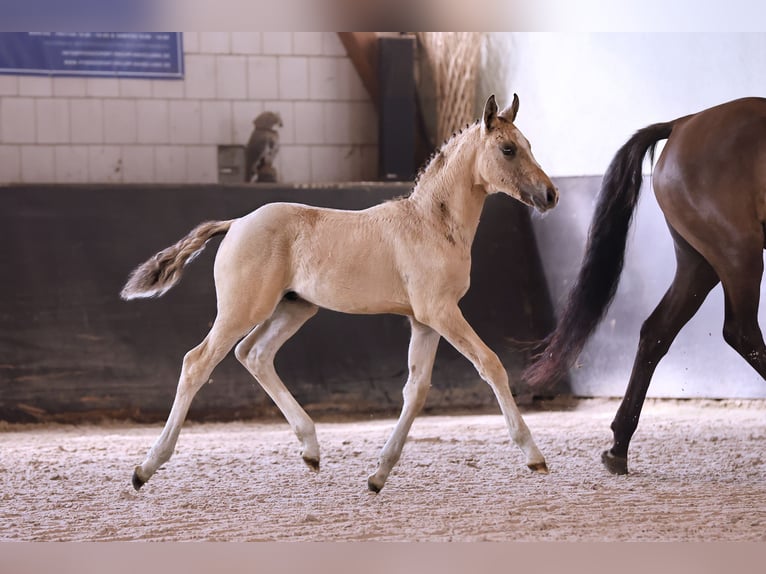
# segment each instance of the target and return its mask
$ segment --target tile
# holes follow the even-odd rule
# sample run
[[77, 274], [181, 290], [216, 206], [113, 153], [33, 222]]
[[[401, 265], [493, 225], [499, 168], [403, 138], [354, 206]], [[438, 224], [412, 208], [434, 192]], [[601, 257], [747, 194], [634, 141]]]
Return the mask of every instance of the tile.
[[321, 144], [325, 142], [324, 137], [325, 132], [324, 127], [324, 104], [320, 102], [295, 102], [294, 106], [295, 128], [295, 143], [300, 144]]
[[185, 70], [185, 94], [187, 98], [211, 99], [215, 98], [215, 78], [216, 74], [215, 70], [216, 58], [211, 55], [191, 55], [186, 58]]
[[248, 58], [248, 97], [251, 99], [261, 100], [278, 98], [278, 58], [269, 56], [254, 56]]
[[309, 98], [313, 100], [326, 100], [339, 99], [341, 92], [342, 85], [339, 81], [339, 75], [338, 58], [330, 57], [318, 57], [309, 59]]
[[28, 76], [19, 76], [19, 95], [26, 96], [49, 97], [53, 95], [53, 86], [51, 77]]
[[303, 100], [308, 99], [309, 92], [308, 65], [308, 59], [303, 57], [284, 57], [279, 59], [279, 98], [285, 100]]
[[0, 75], [0, 96], [17, 96], [19, 93], [18, 76]]
[[261, 32], [231, 32], [231, 50], [233, 54], [252, 55], [262, 53], [261, 46]]
[[59, 97], [81, 97], [87, 95], [87, 82], [85, 78], [75, 77], [58, 77], [53, 79], [53, 95]]
[[289, 32], [262, 32], [262, 53], [268, 55], [288, 55], [292, 53], [292, 34]]
[[119, 84], [119, 96], [125, 98], [145, 98], [152, 97], [152, 80], [145, 79], [131, 78], [121, 79], [118, 80]]
[[88, 146], [88, 181], [91, 183], [118, 183], [122, 181], [122, 165], [121, 148], [118, 146]]
[[0, 183], [17, 183], [21, 181], [21, 152], [19, 146], [11, 145], [0, 145]]
[[33, 143], [36, 139], [36, 128], [35, 103], [33, 99], [27, 98], [0, 98], [0, 142], [5, 144], [14, 143]]
[[155, 179], [154, 174], [154, 148], [151, 146], [122, 146], [122, 155], [123, 183], [154, 183]]
[[231, 52], [231, 41], [229, 32], [200, 32], [199, 36], [200, 52], [207, 54], [226, 54]]
[[353, 153], [354, 149], [347, 146], [313, 146], [311, 149], [311, 181], [324, 183], [331, 182], [341, 182], [352, 181], [356, 161], [358, 160], [358, 154]]
[[356, 136], [354, 133], [355, 127], [353, 124], [353, 109], [349, 102], [326, 102], [323, 108], [325, 117], [324, 124], [324, 142], [331, 144], [349, 144], [353, 143]]
[[199, 53], [199, 38], [200, 32], [182, 32], [182, 44], [185, 55], [186, 53], [194, 54]]
[[39, 143], [68, 143], [70, 139], [70, 125], [69, 104], [67, 99], [40, 98], [35, 100], [36, 114], [36, 141]]
[[44, 145], [25, 145], [21, 147], [21, 181], [24, 183], [55, 183], [55, 171], [54, 146]]
[[55, 169], [55, 179], [56, 183], [86, 183], [89, 181], [88, 172], [88, 165], [89, 155], [87, 146], [77, 145], [67, 145], [65, 146], [56, 146], [54, 151]]
[[219, 99], [246, 99], [248, 94], [247, 65], [247, 58], [243, 56], [221, 56], [217, 58], [216, 67], [216, 97]]
[[199, 101], [191, 100], [185, 100], [183, 101], [171, 102], [168, 104], [169, 114], [169, 139], [170, 143], [181, 144], [197, 144], [201, 143], [201, 128], [202, 124], [201, 115], [201, 106]]
[[115, 78], [87, 78], [86, 81], [87, 95], [93, 97], [119, 97], [119, 80]]
[[233, 133], [232, 124], [232, 110], [230, 102], [213, 102], [203, 101], [201, 105], [201, 112], [202, 124], [201, 139], [202, 143], [221, 145], [232, 144]]
[[151, 143], [160, 144], [169, 142], [168, 102], [164, 100], [136, 100], [137, 128], [137, 143]]
[[185, 81], [179, 80], [163, 80], [157, 79], [155, 80], [151, 80], [152, 88], [151, 96], [155, 98], [174, 99], [179, 99], [185, 97]]
[[293, 49], [292, 53], [296, 55], [318, 55], [322, 54], [323, 48], [323, 38], [321, 32], [293, 32]]
[[127, 99], [105, 99], [103, 103], [104, 142], [112, 144], [125, 144], [136, 143], [138, 140], [138, 127], [139, 123], [137, 105], [136, 101]]
[[217, 150], [216, 146], [186, 146], [187, 183], [217, 183], [218, 179]]
[[184, 146], [156, 146], [154, 150], [155, 154], [155, 181], [158, 183], [184, 183], [187, 181], [186, 170], [186, 150]]
[[311, 171], [311, 149], [309, 146], [281, 145], [277, 159], [278, 179], [283, 182], [290, 183], [308, 183], [312, 182]]
[[100, 99], [91, 98], [87, 99], [76, 99], [70, 100], [69, 106], [70, 112], [70, 141], [75, 144], [83, 144], [88, 143], [93, 144], [104, 143], [104, 122], [103, 101]]

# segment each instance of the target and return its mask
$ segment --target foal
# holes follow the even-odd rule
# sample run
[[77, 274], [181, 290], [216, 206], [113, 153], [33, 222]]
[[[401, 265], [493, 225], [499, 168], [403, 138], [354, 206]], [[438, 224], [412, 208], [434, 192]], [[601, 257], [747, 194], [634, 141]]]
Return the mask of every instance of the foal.
[[321, 307], [345, 313], [366, 314], [391, 313], [409, 316], [412, 328], [403, 409], [392, 434], [382, 450], [377, 469], [368, 479], [369, 490], [380, 491], [399, 456], [413, 421], [425, 402], [439, 339], [443, 337], [468, 359], [495, 393], [512, 438], [525, 455], [527, 466], [535, 472], [547, 473], [546, 464], [516, 406], [503, 365], [465, 320], [457, 304], [469, 288], [471, 248], [487, 194], [500, 191], [543, 212], [555, 206], [558, 192], [532, 156], [529, 143], [513, 123], [520, 103], [516, 95], [511, 106], [499, 113], [494, 96], [486, 101], [482, 119], [454, 136], [433, 156], [410, 195], [357, 212], [286, 203], [270, 203], [239, 219], [203, 223], [176, 244], [160, 252], [133, 271], [121, 294], [124, 299], [160, 296], [180, 280], [183, 267], [199, 253], [212, 236], [226, 234], [215, 258], [214, 273], [217, 297], [217, 317], [204, 341], [185, 355], [177, 391], [165, 428], [133, 475], [132, 484], [137, 491], [172, 454], [191, 401], [226, 354], [236, 345], [235, 356], [254, 376], [282, 412], [302, 445], [302, 458], [312, 469], [319, 469], [319, 449], [313, 421], [295, 400], [275, 371], [273, 360], [280, 347]]

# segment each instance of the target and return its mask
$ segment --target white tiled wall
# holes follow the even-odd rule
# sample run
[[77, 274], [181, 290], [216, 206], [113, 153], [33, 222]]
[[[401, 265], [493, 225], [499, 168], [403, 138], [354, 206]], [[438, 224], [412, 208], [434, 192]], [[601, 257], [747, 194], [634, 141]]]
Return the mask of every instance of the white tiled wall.
[[186, 76], [183, 81], [130, 79], [58, 78], [0, 75], [0, 183], [211, 183], [217, 181], [217, 145], [246, 144], [254, 117], [264, 110], [279, 111], [284, 121], [277, 167], [282, 182], [320, 182], [374, 179], [377, 171], [377, 122], [374, 108], [336, 33], [196, 32], [183, 34]]

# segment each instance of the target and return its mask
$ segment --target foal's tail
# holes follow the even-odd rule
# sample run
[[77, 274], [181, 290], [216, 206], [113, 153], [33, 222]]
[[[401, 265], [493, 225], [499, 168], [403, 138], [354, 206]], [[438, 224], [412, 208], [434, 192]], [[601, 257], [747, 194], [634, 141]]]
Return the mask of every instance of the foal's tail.
[[589, 232], [587, 245], [581, 269], [555, 330], [546, 338], [543, 350], [523, 373], [523, 378], [533, 386], [557, 381], [575, 361], [589, 337], [603, 318], [616, 292], [623, 265], [627, 236], [642, 184], [642, 163], [648, 151], [653, 162], [656, 143], [669, 137], [674, 125], [674, 121], [651, 125], [636, 132], [614, 156], [604, 177]]
[[234, 220], [227, 221], [213, 221], [202, 223], [174, 245], [161, 251], [135, 269], [130, 275], [120, 294], [121, 298], [125, 300], [140, 298], [159, 297], [175, 285], [181, 280], [183, 268], [202, 252], [208, 240], [215, 236], [225, 234], [229, 229]]

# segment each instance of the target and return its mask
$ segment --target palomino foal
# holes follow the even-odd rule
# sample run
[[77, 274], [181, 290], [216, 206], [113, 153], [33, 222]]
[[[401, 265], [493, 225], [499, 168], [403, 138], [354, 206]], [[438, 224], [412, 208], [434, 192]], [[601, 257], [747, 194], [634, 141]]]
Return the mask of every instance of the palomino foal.
[[513, 123], [520, 103], [516, 95], [511, 106], [499, 114], [494, 95], [487, 100], [482, 120], [456, 134], [433, 156], [410, 195], [360, 211], [347, 211], [284, 203], [268, 204], [237, 220], [202, 223], [177, 243], [155, 255], [132, 273], [121, 294], [124, 299], [160, 296], [180, 280], [182, 270], [213, 236], [226, 234], [215, 258], [214, 275], [217, 297], [217, 316], [209, 333], [201, 343], [185, 355], [173, 406], [163, 431], [133, 475], [133, 486], [138, 490], [173, 453], [180, 430], [195, 393], [208, 381], [214, 368], [236, 343], [236, 356], [262, 386], [286, 418], [301, 444], [303, 460], [313, 469], [319, 470], [319, 448], [313, 421], [295, 400], [275, 371], [273, 360], [280, 347], [321, 307], [341, 312], [361, 314], [391, 313], [409, 316], [412, 328], [408, 359], [409, 369], [401, 415], [381, 453], [377, 469], [368, 479], [369, 490], [380, 491], [399, 456], [413, 421], [425, 402], [440, 336], [470, 360], [496, 396], [512, 438], [525, 455], [527, 466], [535, 472], [547, 473], [547, 466], [513, 400], [506, 371], [497, 356], [484, 344], [464, 318], [457, 304], [469, 288], [471, 248], [487, 194], [501, 192], [543, 212], [555, 206], [558, 196], [554, 186], [532, 156], [528, 142]]

